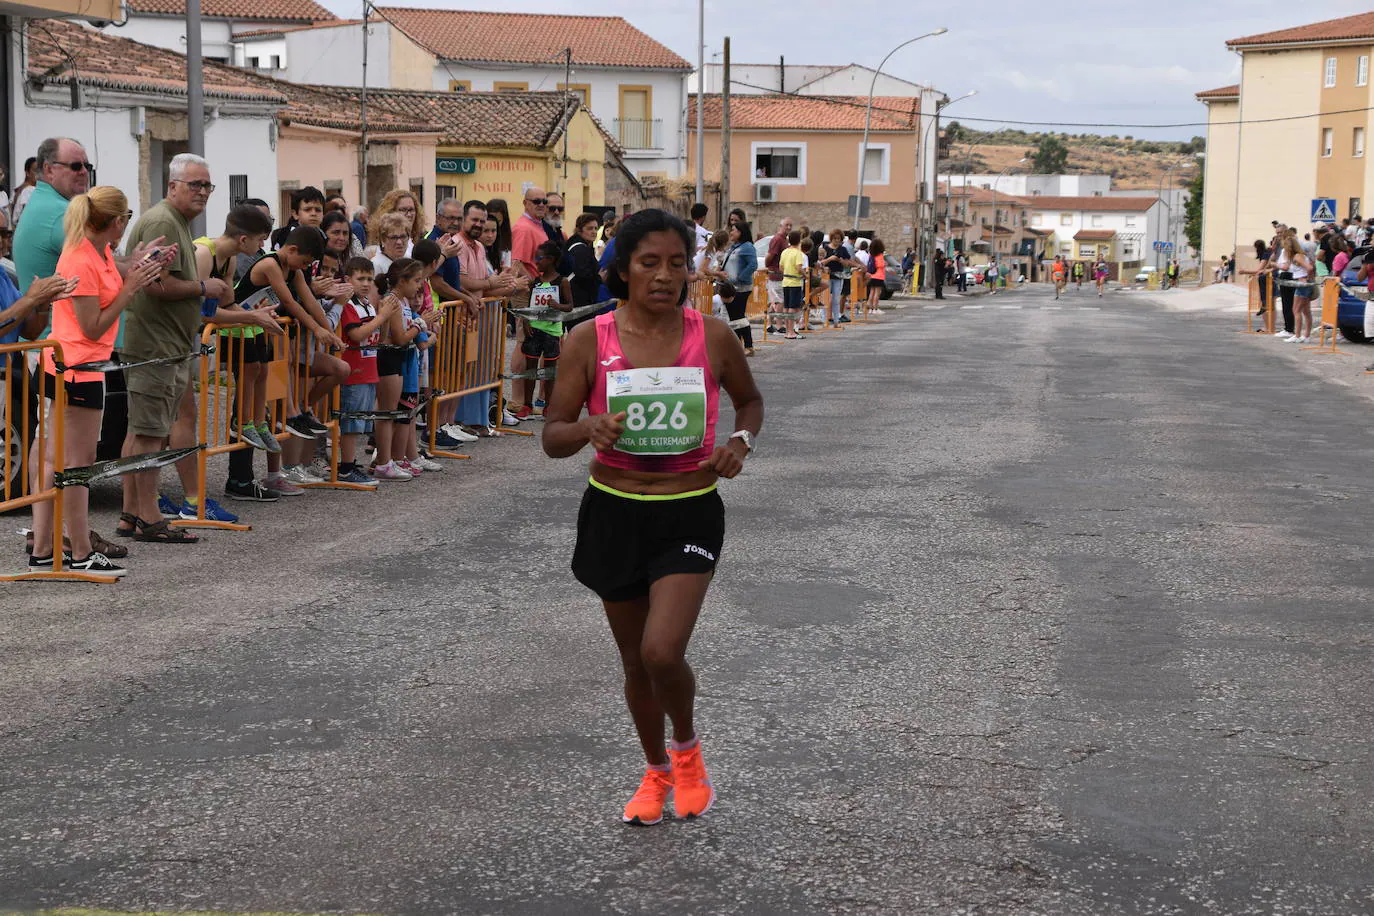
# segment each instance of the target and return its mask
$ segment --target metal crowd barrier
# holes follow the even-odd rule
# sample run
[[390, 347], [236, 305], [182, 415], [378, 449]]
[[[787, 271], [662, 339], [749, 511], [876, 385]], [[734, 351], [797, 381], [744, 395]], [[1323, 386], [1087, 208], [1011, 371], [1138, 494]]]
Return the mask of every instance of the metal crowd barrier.
[[[428, 447], [430, 454], [455, 459], [470, 459], [468, 455], [437, 449], [438, 417], [442, 405], [467, 395], [503, 389], [502, 368], [505, 356], [505, 307], [510, 300], [484, 299], [475, 327], [468, 327], [457, 318], [464, 304], [457, 301], [441, 302], [441, 315], [435, 345], [431, 349], [430, 383], [433, 394], [429, 402]], [[498, 419], [504, 411], [504, 399], [502, 395]]]

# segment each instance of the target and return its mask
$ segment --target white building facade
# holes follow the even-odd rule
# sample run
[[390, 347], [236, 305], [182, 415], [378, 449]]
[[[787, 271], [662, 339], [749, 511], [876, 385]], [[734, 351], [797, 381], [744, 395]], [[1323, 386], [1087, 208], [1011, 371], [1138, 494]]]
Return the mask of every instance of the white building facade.
[[1062, 255], [1074, 260], [1094, 258], [1105, 252], [1109, 259], [1127, 265], [1153, 263], [1155, 255], [1152, 244], [1160, 230], [1163, 209], [1157, 197], [1084, 197], [1034, 195], [1023, 198], [1029, 209], [1030, 228], [1054, 233], [1045, 246], [1046, 256]]

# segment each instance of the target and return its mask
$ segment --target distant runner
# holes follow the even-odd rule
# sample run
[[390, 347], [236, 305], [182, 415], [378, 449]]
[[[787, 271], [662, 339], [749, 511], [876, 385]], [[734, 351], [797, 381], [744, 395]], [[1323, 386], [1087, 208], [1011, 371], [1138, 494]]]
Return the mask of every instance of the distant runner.
[[[717, 481], [738, 475], [763, 422], [763, 403], [739, 340], [725, 323], [683, 306], [696, 238], [684, 223], [662, 210], [648, 209], [627, 218], [617, 231], [615, 256], [605, 282], [622, 307], [574, 329], [566, 339], [542, 439], [544, 451], [553, 458], [571, 457], [590, 444], [595, 451], [578, 518], [578, 536], [571, 566], [575, 577], [600, 596], [622, 659], [626, 698], [648, 765], [640, 786], [621, 814], [623, 823], [646, 826], [659, 823], [670, 792], [677, 817], [696, 817], [709, 810], [715, 799], [694, 724], [695, 677], [684, 656], [722, 550], [725, 511], [717, 491]], [[723, 386], [734, 404], [736, 430], [716, 446], [719, 388]], [[665, 713], [672, 724], [672, 740], [665, 750]]]

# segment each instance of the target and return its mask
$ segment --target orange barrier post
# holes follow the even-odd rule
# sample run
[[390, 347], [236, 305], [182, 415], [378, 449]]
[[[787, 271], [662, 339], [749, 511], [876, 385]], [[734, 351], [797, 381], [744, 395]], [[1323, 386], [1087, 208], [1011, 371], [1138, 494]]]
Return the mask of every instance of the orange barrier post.
[[[1247, 285], [1248, 298], [1247, 303], [1247, 327], [1243, 333], [1273, 332], [1275, 325], [1275, 315], [1278, 293], [1275, 273], [1266, 273], [1251, 278]], [[1255, 327], [1255, 318], [1260, 318], [1260, 328]]]
[[853, 323], [864, 324], [873, 323], [877, 320], [869, 314], [870, 310], [868, 299], [868, 282], [869, 278], [867, 272], [857, 268], [852, 275], [852, 299], [851, 306], [853, 313], [851, 320]]
[[[238, 437], [245, 414], [251, 418], [252, 408], [249, 404], [246, 411], [237, 382], [244, 370], [245, 347], [241, 343], [245, 338], [219, 334], [221, 326], [211, 323], [202, 328], [201, 347], [214, 347], [214, 352], [202, 358], [198, 378], [198, 440], [202, 447], [197, 454], [198, 487], [197, 498], [197, 518], [189, 520], [176, 519], [170, 523], [175, 527], [244, 531], [251, 530], [251, 525], [210, 520], [204, 517], [207, 493], [207, 466], [209, 457], [251, 447]], [[231, 345], [234, 340], [241, 342], [238, 346]]]
[[[442, 315], [435, 347], [431, 349], [431, 387], [438, 393], [431, 397], [429, 410], [429, 454], [456, 459], [471, 459], [468, 455], [437, 448], [438, 415], [441, 405], [468, 395], [503, 389], [502, 369], [505, 353], [504, 343], [505, 315], [502, 300], [490, 299], [483, 301], [476, 325], [468, 328], [457, 317], [464, 303], [453, 301], [440, 303]], [[504, 396], [499, 409], [504, 412]], [[497, 427], [501, 426], [499, 413]]]
[[[31, 374], [27, 370], [26, 353], [51, 349], [56, 362], [63, 362], [61, 346], [53, 339], [0, 345], [0, 377], [4, 383], [0, 388], [6, 422], [0, 423], [0, 438], [4, 446], [4, 477], [0, 512], [8, 512], [46, 502], [52, 503], [53, 542], [52, 547], [53, 566], [51, 570], [34, 570], [0, 576], [0, 582], [35, 581], [78, 581], [96, 583], [114, 582], [116, 578], [77, 572], [63, 568], [64, 534], [62, 488], [55, 483], [64, 470], [64, 416], [66, 404], [65, 383], [57, 384], [51, 411], [45, 410], [40, 391], [36, 431], [30, 428], [29, 403], [34, 393]], [[54, 484], [28, 492], [35, 476], [29, 459], [32, 443], [38, 442], [40, 469], [48, 437], [53, 439]], [[19, 416], [12, 413], [17, 406]]]
[[779, 341], [770, 341], [767, 337], [767, 328], [771, 322], [771, 318], [767, 296], [767, 271], [758, 270], [754, 275], [751, 295], [746, 308], [746, 317], [750, 319], [752, 325], [755, 318], [760, 319], [760, 327], [756, 330], [755, 346], [765, 344], [776, 345]]
[[[1315, 352], [1321, 355], [1349, 355], [1337, 349], [1339, 300], [1342, 287], [1339, 278], [1330, 276], [1322, 281], [1320, 330], [1319, 345], [1311, 347], [1302, 347], [1301, 349]], [[1327, 344], [1328, 331], [1330, 335], [1330, 344]]]

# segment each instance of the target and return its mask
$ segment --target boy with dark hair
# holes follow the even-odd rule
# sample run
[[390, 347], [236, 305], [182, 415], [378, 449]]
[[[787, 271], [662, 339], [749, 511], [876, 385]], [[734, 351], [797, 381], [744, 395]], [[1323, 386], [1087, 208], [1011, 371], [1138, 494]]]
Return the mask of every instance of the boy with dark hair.
[[[367, 258], [355, 257], [346, 262], [345, 271], [355, 294], [343, 305], [339, 326], [347, 345], [342, 354], [351, 371], [341, 390], [340, 411], [356, 413], [374, 411], [376, 407], [377, 371], [377, 347], [381, 340], [381, 332], [398, 306], [396, 299], [388, 299], [380, 309], [374, 307], [375, 286], [374, 265]], [[377, 482], [356, 464], [360, 439], [372, 430], [372, 421], [341, 417], [339, 424], [341, 439], [339, 482], [376, 486]]]
[[307, 186], [293, 192], [291, 199], [291, 216], [287, 224], [272, 232], [270, 248], [275, 252], [285, 244], [290, 232], [299, 227], [312, 227], [318, 229], [323, 221], [325, 198], [322, 192], [314, 186]]
[[[278, 250], [259, 259], [240, 281], [236, 290], [238, 300], [242, 301], [264, 289], [270, 289], [278, 303], [278, 313], [293, 318], [298, 325], [291, 335], [299, 342], [304, 330], [325, 346], [342, 348], [343, 343], [329, 327], [327, 316], [312, 292], [304, 272], [324, 255], [324, 237], [316, 228], [298, 227], [287, 234]], [[305, 479], [296, 466], [304, 450], [293, 440], [283, 445], [282, 454], [268, 453], [268, 476], [264, 486], [278, 495], [300, 495], [296, 482], [320, 482], [318, 478]], [[287, 384], [285, 428], [292, 436], [306, 440], [327, 434], [328, 428], [310, 413], [307, 405], [320, 397], [320, 393], [312, 390], [311, 397], [301, 401], [302, 392], [294, 391], [294, 384]], [[235, 499], [253, 499], [252, 453], [245, 449], [230, 453], [230, 477], [226, 487], [226, 494]], [[342, 360], [324, 353], [301, 352], [299, 358], [313, 377], [327, 372], [325, 391], [349, 376], [349, 368]], [[281, 469], [283, 459], [292, 472], [289, 480]], [[296, 372], [288, 374], [293, 383]], [[298, 344], [303, 348], [310, 345], [306, 342]]]

